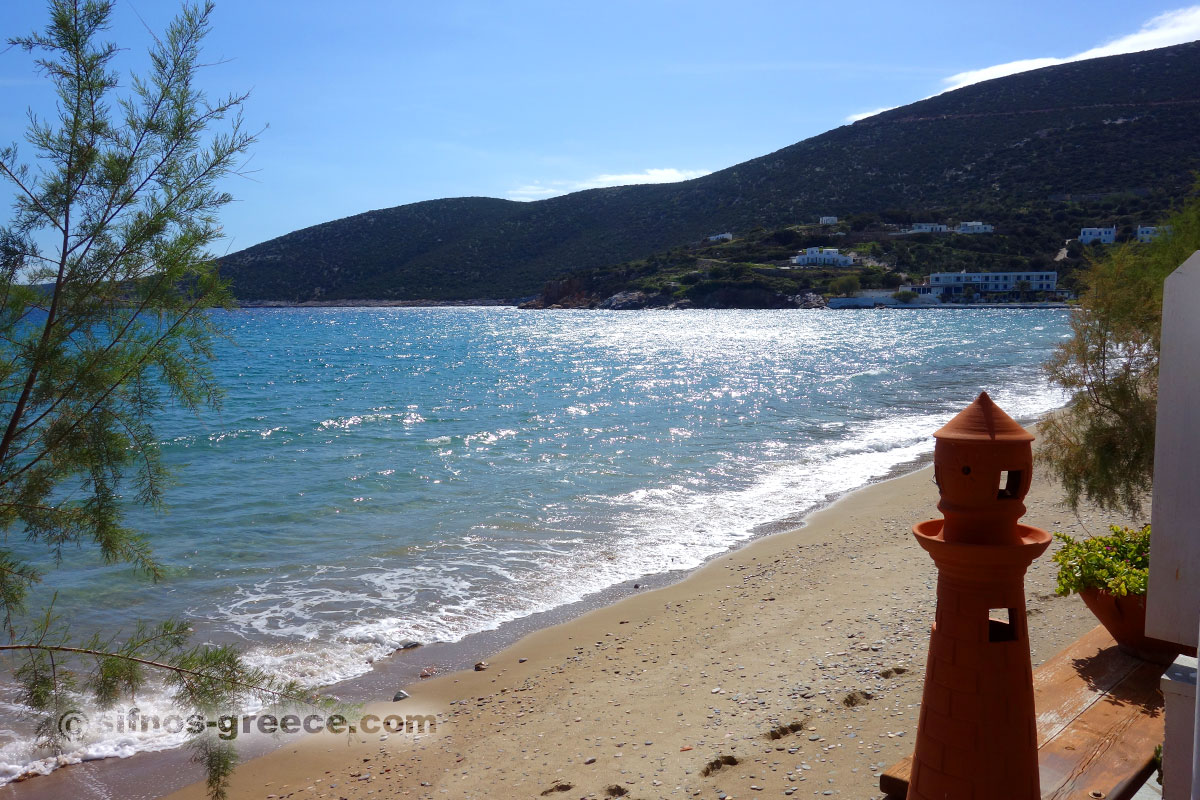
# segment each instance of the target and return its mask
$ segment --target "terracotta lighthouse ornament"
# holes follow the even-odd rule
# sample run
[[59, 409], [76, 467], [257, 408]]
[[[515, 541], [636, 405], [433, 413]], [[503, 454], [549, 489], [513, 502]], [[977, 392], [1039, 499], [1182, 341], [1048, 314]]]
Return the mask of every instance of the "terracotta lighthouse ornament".
[[1052, 537], [1045, 531], [1018, 523], [1031, 480], [1033, 436], [983, 394], [935, 434], [934, 468], [944, 519], [923, 521], [912, 528], [918, 542], [932, 557], [938, 569], [937, 610], [931, 637], [908, 800], [1037, 800], [1040, 796], [1033, 686], [1023, 582], [1027, 568], [1048, 546]]

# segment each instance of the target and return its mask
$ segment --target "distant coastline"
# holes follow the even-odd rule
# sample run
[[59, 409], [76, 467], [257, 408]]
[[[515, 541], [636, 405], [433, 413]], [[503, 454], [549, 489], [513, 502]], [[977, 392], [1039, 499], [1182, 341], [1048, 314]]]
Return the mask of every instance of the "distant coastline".
[[357, 299], [318, 301], [294, 301], [272, 300], [238, 301], [238, 307], [243, 308], [358, 308], [423, 307], [482, 307], [501, 306], [508, 307], [515, 306], [527, 298], [513, 299], [503, 299], [485, 298], [483, 299], [449, 300], [387, 300]]
[[[940, 310], [1013, 309], [1069, 309], [1075, 307], [1071, 304], [1064, 302], [1048, 302], [1044, 303], [985, 303], [963, 304], [944, 303], [940, 304], [919, 304], [878, 306], [871, 308], [860, 308], [856, 310], [874, 310], [878, 308], [885, 308], [901, 310]], [[843, 308], [829, 308], [834, 311], [845, 310], [855, 310], [853, 306]]]
[[[520, 307], [525, 298], [500, 300], [496, 299], [480, 299], [445, 301], [427, 300], [341, 300], [296, 302], [290, 301], [250, 301], [240, 302], [238, 307], [249, 309], [369, 308], [446, 307]], [[841, 308], [821, 307], [821, 310], [839, 311], [852, 310], [873, 310], [885, 308], [905, 310], [932, 310], [1020, 309], [1067, 309], [1072, 307], [1069, 303], [1059, 302], [1042, 303], [1015, 303], [935, 304], [883, 305], [872, 307], [847, 307]], [[754, 310], [753, 308], [731, 307], [719, 309], [703, 309], [663, 306], [620, 310]], [[605, 310], [590, 306], [572, 306], [569, 310]], [[565, 310], [562, 308], [546, 308], [524, 307], [524, 310]], [[767, 310], [806, 310], [794, 309], [762, 309]]]

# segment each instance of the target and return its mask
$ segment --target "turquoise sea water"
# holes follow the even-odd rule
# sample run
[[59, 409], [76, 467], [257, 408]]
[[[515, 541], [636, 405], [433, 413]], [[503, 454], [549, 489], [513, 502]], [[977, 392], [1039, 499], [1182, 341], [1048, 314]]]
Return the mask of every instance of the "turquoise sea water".
[[[508, 308], [249, 310], [224, 315], [233, 341], [220, 349], [216, 377], [227, 393], [223, 409], [198, 416], [169, 411], [158, 424], [166, 459], [178, 468], [165, 516], [134, 510], [130, 522], [147, 532], [169, 578], [153, 586], [125, 569], [74, 557], [47, 582], [59, 591], [57, 610], [79, 629], [115, 630], [138, 618], [175, 614], [195, 619], [201, 641], [238, 641], [253, 661], [287, 676], [323, 684], [360, 674], [404, 640], [447, 641], [565, 603], [641, 575], [691, 567], [755, 535], [794, 525], [807, 511], [931, 452], [931, 433], [983, 389], [1014, 417], [1029, 419], [1062, 404], [1064, 396], [1047, 386], [1039, 365], [1067, 334], [1067, 312], [1057, 310], [524, 312]], [[167, 734], [87, 740], [71, 758], [120, 755], [179, 743]], [[12, 722], [0, 746], [0, 775], [13, 776], [39, 758], [19, 723]], [[5, 721], [15, 720], [17, 706], [0, 707]]]

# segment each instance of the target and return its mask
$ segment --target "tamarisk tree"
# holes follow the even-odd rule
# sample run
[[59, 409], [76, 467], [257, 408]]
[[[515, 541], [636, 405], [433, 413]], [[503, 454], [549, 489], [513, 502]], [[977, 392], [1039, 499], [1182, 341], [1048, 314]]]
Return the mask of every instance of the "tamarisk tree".
[[[232, 199], [219, 185], [237, 171], [255, 136], [242, 121], [243, 94], [210, 100], [197, 85], [202, 40], [209, 29], [212, 5], [186, 6], [149, 51], [148, 72], [122, 82], [111, 66], [118, 46], [104, 42], [112, 3], [95, 0], [52, 0], [45, 31], [9, 40], [11, 50], [28, 52], [57, 94], [56, 113], [43, 119], [31, 113], [26, 135], [31, 162], [16, 144], [0, 149], [0, 172], [15, 199], [10, 221], [0, 229], [0, 558], [0, 604], [8, 640], [0, 648], [10, 656], [27, 705], [41, 713], [39, 735], [45, 746], [60, 748], [67, 733], [57, 724], [86, 691], [102, 704], [133, 695], [157, 671], [185, 708], [228, 709], [252, 696], [271, 701], [299, 696], [298, 686], [280, 684], [246, 665], [233, 648], [191, 646], [186, 625], [175, 621], [144, 624], [125, 634], [76, 641], [49, 609], [26, 609], [32, 585], [53, 577], [36, 563], [65, 560], [79, 546], [94, 548], [110, 563], [127, 563], [154, 580], [162, 574], [145, 537], [122, 523], [125, 504], [161, 505], [166, 474], [153, 428], [154, 414], [170, 402], [198, 410], [219, 402], [210, 368], [215, 338], [222, 334], [210, 310], [232, 303], [209, 249], [221, 235], [216, 213]], [[196, 757], [207, 766], [212, 794], [220, 798], [235, 757], [227, 744], [201, 737]], [[12, 537], [28, 540], [17, 549]]]
[[1112, 247], [1089, 262], [1078, 309], [1070, 316], [1071, 337], [1057, 348], [1045, 368], [1051, 381], [1072, 393], [1067, 406], [1040, 424], [1039, 458], [1063, 484], [1068, 505], [1074, 510], [1084, 498], [1102, 508], [1140, 516], [1147, 493], [1152, 489], [1164, 279], [1200, 247], [1200, 182], [1194, 192], [1168, 220], [1160, 237], [1149, 245], [1132, 243]]

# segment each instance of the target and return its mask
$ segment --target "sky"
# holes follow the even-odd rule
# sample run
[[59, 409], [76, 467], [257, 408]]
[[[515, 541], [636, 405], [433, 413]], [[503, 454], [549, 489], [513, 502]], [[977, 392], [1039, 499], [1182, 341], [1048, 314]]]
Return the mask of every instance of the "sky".
[[[800, 0], [392, 0], [218, 0], [204, 54], [211, 60], [199, 79], [212, 96], [249, 90], [245, 119], [262, 132], [243, 177], [231, 178], [225, 187], [238, 199], [221, 214], [226, 236], [220, 248], [229, 253], [300, 228], [374, 209], [445, 197], [482, 196], [531, 202], [589, 187], [690, 179], [755, 158], [868, 115], [970, 83], [1065, 61], [1142, 50], [1200, 39], [1200, 7], [1156, 0], [1064, 2], [804, 2]], [[24, 51], [0, 46], [0, 144], [22, 143], [28, 110], [53, 111], [53, 94]], [[151, 31], [162, 32], [179, 5], [167, 0], [117, 0], [108, 38], [123, 47], [119, 68], [143, 68]], [[45, 26], [45, 4], [34, 0], [1, 0], [0, 38], [28, 33]]]

